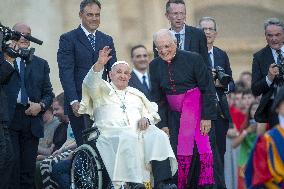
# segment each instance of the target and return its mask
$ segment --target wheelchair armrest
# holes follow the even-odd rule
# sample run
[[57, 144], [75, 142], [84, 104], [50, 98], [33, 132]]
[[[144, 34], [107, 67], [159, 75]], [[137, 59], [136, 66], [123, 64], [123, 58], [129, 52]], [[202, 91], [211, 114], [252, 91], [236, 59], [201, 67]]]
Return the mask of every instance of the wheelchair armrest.
[[85, 142], [87, 142], [90, 135], [91, 134], [95, 132], [96, 133], [95, 137], [91, 138], [92, 141], [96, 141], [98, 138], [100, 134], [100, 133], [97, 127], [90, 127], [92, 128], [88, 128], [82, 131], [83, 139], [84, 137]]

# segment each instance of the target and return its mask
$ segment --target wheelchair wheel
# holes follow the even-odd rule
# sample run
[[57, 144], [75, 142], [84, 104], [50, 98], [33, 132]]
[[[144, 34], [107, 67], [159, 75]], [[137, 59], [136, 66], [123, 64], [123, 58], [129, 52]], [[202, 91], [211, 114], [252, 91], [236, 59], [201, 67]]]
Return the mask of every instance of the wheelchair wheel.
[[71, 189], [102, 189], [103, 182], [102, 177], [102, 167], [101, 162], [100, 162], [98, 153], [89, 145], [85, 144], [84, 144], [78, 148], [75, 153], [73, 157], [71, 172]]

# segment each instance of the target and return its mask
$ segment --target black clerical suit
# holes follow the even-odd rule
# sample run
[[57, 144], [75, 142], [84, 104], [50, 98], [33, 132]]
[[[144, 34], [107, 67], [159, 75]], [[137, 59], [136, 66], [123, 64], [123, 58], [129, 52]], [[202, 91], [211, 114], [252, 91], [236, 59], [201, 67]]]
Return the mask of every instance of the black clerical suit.
[[[191, 89], [197, 87], [201, 90], [202, 108], [201, 117], [205, 120], [212, 120], [216, 119], [216, 94], [212, 78], [209, 76], [208, 69], [205, 65], [202, 58], [198, 53], [188, 52], [181, 50], [177, 50], [176, 55], [169, 64], [159, 57], [155, 58], [150, 64], [151, 86], [151, 100], [157, 103], [159, 107], [159, 114], [162, 120], [157, 125], [159, 128], [168, 127], [170, 131], [170, 139], [172, 147], [175, 153], [177, 153], [178, 134], [180, 123], [180, 113], [176, 111], [170, 110], [166, 97], [168, 95], [182, 94]], [[199, 188], [197, 181], [200, 171], [198, 167], [199, 161], [199, 156], [195, 144], [190, 171], [190, 175], [188, 179], [188, 188]], [[173, 73], [170, 81], [169, 72]]]

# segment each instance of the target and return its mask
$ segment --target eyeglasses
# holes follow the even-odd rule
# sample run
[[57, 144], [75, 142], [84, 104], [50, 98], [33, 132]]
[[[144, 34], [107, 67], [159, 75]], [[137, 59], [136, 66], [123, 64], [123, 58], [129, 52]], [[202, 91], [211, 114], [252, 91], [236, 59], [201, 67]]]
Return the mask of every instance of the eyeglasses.
[[183, 17], [187, 14], [184, 12], [172, 12], [174, 13], [169, 13], [174, 17], [179, 17], [177, 16]]
[[204, 32], [208, 30], [208, 31], [213, 32], [211, 31], [216, 31], [216, 29], [214, 28], [202, 28], [202, 29]]
[[171, 48], [173, 44], [173, 42], [170, 43], [162, 46], [157, 46], [155, 49], [158, 51], [167, 50]]

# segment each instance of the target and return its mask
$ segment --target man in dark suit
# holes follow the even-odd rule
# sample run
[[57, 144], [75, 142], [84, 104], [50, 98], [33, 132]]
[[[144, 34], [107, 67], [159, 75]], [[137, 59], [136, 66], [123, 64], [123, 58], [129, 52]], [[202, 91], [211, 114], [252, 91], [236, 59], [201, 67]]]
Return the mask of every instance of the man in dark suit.
[[226, 94], [227, 94], [233, 91], [235, 86], [233, 80], [228, 83], [229, 84], [224, 87], [216, 77], [216, 69], [218, 66], [222, 68], [225, 73], [232, 77], [232, 72], [229, 60], [226, 52], [214, 46], [214, 42], [217, 35], [217, 25], [215, 19], [211, 17], [202, 17], [199, 22], [199, 26], [205, 33], [207, 40], [208, 54], [208, 58], [212, 71], [214, 79], [215, 86], [217, 94], [217, 104], [218, 110], [217, 119], [213, 121], [215, 128], [216, 142], [220, 158], [222, 163], [222, 168], [220, 169], [223, 179], [224, 177], [224, 155], [226, 151], [226, 136], [229, 126], [229, 122], [231, 122], [231, 118], [229, 110], [229, 106], [227, 101]]
[[280, 81], [284, 78], [279, 76], [279, 70], [276, 64], [280, 64], [283, 62], [284, 50], [284, 45], [283, 47], [284, 39], [284, 26], [283, 22], [276, 18], [270, 18], [264, 23], [265, 35], [267, 43], [267, 46], [262, 49], [254, 54], [253, 58], [252, 71], [252, 87], [251, 85], [252, 93], [256, 96], [262, 95], [259, 106], [255, 114], [255, 121], [262, 123], [269, 123], [270, 127], [272, 127], [278, 123], [278, 118], [276, 113], [271, 111], [271, 107], [275, 96], [278, 90], [283, 87], [283, 82]]
[[[207, 45], [206, 38], [203, 31], [195, 27], [189, 26], [185, 24], [186, 18], [186, 9], [185, 2], [182, 0], [169, 0], [166, 4], [166, 11], [165, 15], [169, 21], [171, 26], [170, 30], [174, 33], [177, 39], [177, 45], [179, 49], [189, 51], [196, 52], [200, 54], [203, 58], [205, 63], [207, 64], [208, 62], [207, 49]], [[158, 57], [158, 53], [154, 43], [154, 47], [153, 49], [154, 53], [154, 57]]]
[[80, 5], [80, 10], [79, 15], [81, 20], [81, 24], [78, 28], [64, 34], [60, 37], [58, 53], [57, 54], [57, 58], [61, 83], [65, 94], [65, 112], [67, 112], [75, 136], [76, 142], [79, 145], [83, 144], [82, 133], [84, 122], [83, 116], [78, 117], [79, 104], [82, 94], [82, 82], [87, 73], [95, 62], [97, 61], [99, 52], [103, 47], [107, 46], [111, 49], [111, 55], [112, 57], [105, 67], [103, 78], [107, 80], [107, 73], [110, 69], [111, 65], [116, 61], [116, 54], [112, 37], [109, 36], [97, 30], [100, 23], [100, 17], [101, 5], [98, 0], [83, 0]]
[[146, 47], [142, 45], [135, 45], [131, 50], [131, 56], [132, 62], [134, 67], [132, 71], [130, 80], [129, 81], [129, 86], [133, 87], [139, 90], [144, 93], [147, 98], [150, 99], [150, 81], [148, 72], [149, 62], [150, 64], [148, 54]]
[[[14, 65], [15, 70], [11, 76], [11, 77], [4, 87], [5, 93], [10, 95], [7, 96], [9, 120], [8, 124], [13, 150], [15, 164], [13, 168], [10, 184], [10, 188], [16, 189], [21, 188], [33, 188], [34, 184], [34, 176], [36, 164], [36, 160], [39, 138], [43, 137], [43, 124], [42, 115], [45, 110], [45, 107], [49, 107], [51, 104], [54, 96], [51, 85], [49, 75], [50, 70], [47, 61], [44, 60], [36, 56], [33, 56], [32, 60], [27, 61], [21, 58], [16, 58]], [[20, 32], [24, 35], [31, 35], [31, 31], [30, 27], [23, 23], [17, 23], [13, 28], [13, 30]], [[20, 48], [27, 48], [30, 46], [30, 42], [22, 37], [17, 41], [12, 41], [12, 44], [16, 44]]]
[[[9, 80], [14, 71], [13, 60], [14, 62], [15, 58], [9, 57], [8, 54], [5, 54], [5, 60], [4, 58], [4, 54], [3, 54], [0, 49], [0, 179], [1, 177], [0, 188], [2, 189], [6, 189], [8, 188], [9, 178], [10, 175], [6, 172], [11, 172], [13, 167], [12, 168], [13, 162], [13, 155], [11, 142], [7, 123], [9, 119], [9, 115], [7, 110], [8, 108], [7, 96], [4, 91], [3, 87]], [[0, 43], [2, 43], [1, 40]]]

